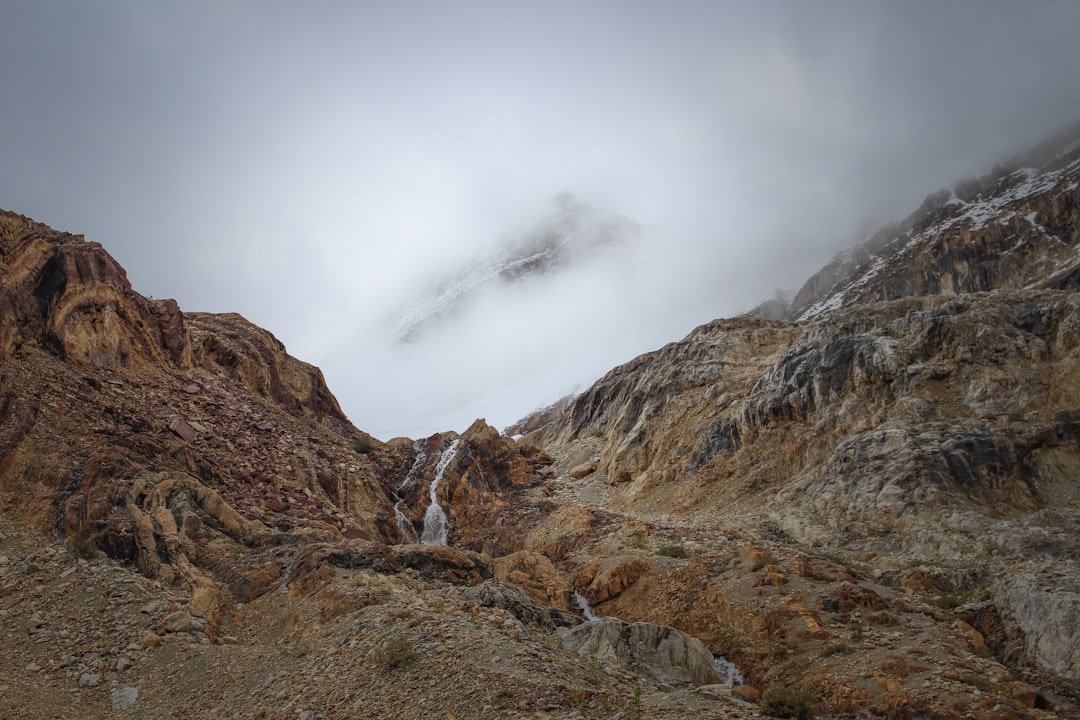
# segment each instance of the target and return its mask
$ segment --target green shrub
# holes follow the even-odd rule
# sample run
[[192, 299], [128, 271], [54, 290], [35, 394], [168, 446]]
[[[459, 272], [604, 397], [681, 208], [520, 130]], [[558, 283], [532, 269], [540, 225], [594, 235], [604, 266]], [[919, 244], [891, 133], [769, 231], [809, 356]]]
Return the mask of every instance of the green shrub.
[[399, 632], [395, 632], [386, 640], [375, 648], [373, 652], [373, 659], [379, 665], [390, 668], [402, 667], [412, 662], [417, 657], [411, 641], [408, 637]]
[[971, 599], [971, 593], [962, 593], [942, 592], [937, 597], [937, 603], [939, 607], [948, 610], [952, 610], [968, 603]]
[[809, 706], [806, 694], [786, 688], [771, 685], [763, 694], [760, 703], [761, 710], [770, 716], [778, 718], [794, 718], [798, 720], [811, 720], [814, 716]]
[[370, 439], [362, 438], [356, 441], [353, 446], [354, 451], [358, 454], [368, 454], [375, 450], [375, 445]]
[[685, 547], [681, 545], [670, 545], [661, 547], [655, 551], [656, 555], [675, 558], [687, 558], [690, 554]]
[[69, 554], [77, 558], [88, 560], [96, 558], [99, 554], [99, 550], [92, 541], [72, 537], [67, 541], [66, 546]]

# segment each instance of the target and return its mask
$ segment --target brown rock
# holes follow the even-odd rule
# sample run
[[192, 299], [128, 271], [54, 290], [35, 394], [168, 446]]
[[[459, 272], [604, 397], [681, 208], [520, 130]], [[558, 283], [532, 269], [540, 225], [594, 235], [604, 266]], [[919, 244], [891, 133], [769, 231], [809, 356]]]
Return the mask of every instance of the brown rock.
[[192, 617], [188, 612], [181, 610], [177, 610], [166, 616], [160, 623], [160, 629], [166, 633], [177, 633], [186, 632], [190, 630], [192, 626]]
[[183, 417], [177, 416], [170, 423], [169, 430], [178, 437], [189, 443], [194, 442], [198, 436], [195, 430], [191, 426]]
[[747, 701], [757, 703], [761, 698], [761, 692], [753, 687], [744, 685], [732, 687], [732, 692], [733, 695]]
[[596, 470], [596, 463], [592, 459], [573, 468], [568, 475], [574, 479], [581, 479], [595, 472]]
[[957, 620], [955, 624], [956, 628], [967, 635], [968, 639], [971, 644], [973, 650], [978, 653], [990, 653], [982, 634], [968, 623], [962, 620]]
[[536, 552], [524, 550], [496, 559], [493, 563], [493, 573], [496, 578], [509, 580], [522, 588], [536, 601], [564, 611], [569, 611], [571, 590], [569, 585], [546, 556]]

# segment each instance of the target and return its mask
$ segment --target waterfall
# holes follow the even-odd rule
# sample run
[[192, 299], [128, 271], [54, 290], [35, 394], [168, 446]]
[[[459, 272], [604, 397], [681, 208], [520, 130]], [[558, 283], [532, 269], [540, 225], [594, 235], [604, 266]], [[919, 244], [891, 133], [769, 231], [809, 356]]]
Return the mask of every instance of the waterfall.
[[448, 538], [449, 523], [447, 515], [439, 503], [437, 497], [437, 490], [449, 465], [455, 457], [460, 439], [455, 439], [443, 452], [436, 468], [436, 472], [429, 489], [430, 503], [425, 513], [421, 542], [425, 544], [446, 545]]
[[408, 508], [405, 501], [399, 498], [394, 507], [397, 523], [397, 527], [399, 538], [399, 544], [404, 543], [414, 543], [418, 542], [417, 534], [410, 519], [402, 508]]
[[715, 656], [715, 666], [724, 683], [731, 686], [743, 685], [745, 681], [742, 673], [735, 665], [722, 656]]
[[579, 593], [575, 591], [575, 599], [578, 606], [582, 611], [584, 616], [587, 621], [592, 621], [599, 620], [600, 618], [591, 607], [586, 598]]
[[423, 443], [420, 439], [413, 443], [413, 448], [416, 455], [412, 465], [401, 483], [393, 494], [396, 501], [394, 508], [398, 535], [398, 544], [413, 543], [421, 542], [409, 516], [409, 507], [403, 496], [408, 489], [416, 483], [426, 464], [427, 456], [423, 449]]

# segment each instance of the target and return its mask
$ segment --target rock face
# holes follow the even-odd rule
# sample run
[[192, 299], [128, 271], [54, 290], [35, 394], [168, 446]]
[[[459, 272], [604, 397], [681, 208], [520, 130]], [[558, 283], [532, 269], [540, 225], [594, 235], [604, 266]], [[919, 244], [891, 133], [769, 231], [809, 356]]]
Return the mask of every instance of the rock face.
[[1014, 628], [1015, 645], [1014, 651], [1023, 654], [1029, 662], [1073, 683], [1080, 683], [1080, 578], [1074, 576], [1064, 578], [1023, 573], [1010, 580], [1000, 592], [997, 602], [1003, 613], [1008, 626]]
[[677, 684], [711, 685], [721, 682], [713, 657], [699, 640], [673, 628], [643, 622], [627, 623], [611, 618], [602, 619], [582, 624], [563, 633], [563, 644], [565, 648], [590, 656], [615, 660], [627, 667], [633, 668], [657, 682]]
[[835, 307], [919, 295], [952, 295], [996, 289], [1020, 289], [1031, 286], [1075, 290], [1080, 284], [1080, 257], [1076, 253], [1080, 223], [1080, 124], [1030, 150], [1007, 159], [983, 177], [963, 180], [954, 187], [928, 196], [920, 208], [904, 221], [880, 230], [864, 244], [840, 255], [807, 282], [793, 299], [787, 317], [806, 320]]
[[[614, 369], [563, 408], [525, 419], [526, 438], [554, 455], [576, 457], [572, 448], [597, 447], [595, 474], [581, 477], [566, 465], [567, 480], [584, 483], [594, 478], [612, 485], [608, 507], [657, 522], [679, 522], [718, 533], [736, 527], [753, 537], [873, 557], [896, 564], [928, 560], [950, 570], [920, 586], [950, 592], [993, 586], [1008, 641], [998, 644], [1000, 654], [1074, 684], [1075, 661], [1054, 628], [1075, 624], [1068, 593], [1035, 592], [1015, 578], [1052, 566], [1064, 578], [1077, 578], [1079, 548], [1070, 531], [1080, 516], [1080, 496], [1075, 479], [1080, 468], [1080, 303], [1075, 292], [1080, 240], [1080, 128], [928, 202], [900, 226], [886, 229], [815, 276], [794, 299], [786, 321], [747, 316], [708, 323], [681, 340]], [[633, 561], [604, 560], [576, 587], [594, 602], [609, 596], [620, 614], [652, 606], [651, 620], [665, 613], [645, 589], [651, 572], [633, 572]], [[759, 572], [763, 586], [784, 587], [786, 572], [766, 563]], [[978, 577], [960, 580], [973, 567]]]
[[379, 453], [360, 456], [351, 447], [362, 434], [348, 423], [317, 369], [289, 357], [280, 341], [236, 315], [184, 315], [173, 301], [151, 301], [133, 291], [122, 268], [98, 245], [6, 212], [0, 214], [0, 361], [0, 505], [41, 530], [53, 528], [135, 563], [148, 575], [189, 586], [207, 618], [216, 618], [234, 599], [251, 600], [280, 578], [286, 558], [276, 549], [287, 539], [380, 535], [387, 509]]

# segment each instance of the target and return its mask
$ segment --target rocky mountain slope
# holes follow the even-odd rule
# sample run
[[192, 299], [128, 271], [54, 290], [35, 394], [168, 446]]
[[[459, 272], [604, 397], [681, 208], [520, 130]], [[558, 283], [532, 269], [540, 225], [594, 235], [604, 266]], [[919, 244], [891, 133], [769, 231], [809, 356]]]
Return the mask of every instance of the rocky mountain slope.
[[[603, 507], [703, 538], [748, 536], [844, 562], [854, 572], [871, 572], [887, 585], [983, 602], [960, 609], [985, 636], [997, 636], [991, 652], [1015, 670], [1027, 669], [1069, 693], [1077, 689], [1080, 605], [1077, 530], [1080, 524], [1077, 304], [1073, 280], [1078, 261], [1077, 184], [1080, 154], [1075, 129], [955, 192], [934, 197], [901, 226], [885, 229], [868, 244], [840, 258], [805, 285], [787, 313], [798, 321], [771, 321], [753, 315], [703, 325], [684, 339], [613, 370], [562, 409], [508, 429], [554, 453], [580, 447], [578, 475], [606, 484]], [[679, 624], [676, 612], [665, 616], [656, 594], [635, 593], [633, 602], [620, 601], [597, 608], [629, 617], [652, 605], [652, 616]]]
[[598, 261], [610, 262], [637, 242], [642, 230], [634, 221], [619, 215], [607, 215], [564, 192], [555, 197], [555, 210], [523, 236], [506, 241], [490, 254], [471, 260], [454, 273], [439, 279], [431, 291], [402, 308], [394, 317], [395, 331], [399, 342], [412, 342], [437, 323], [467, 310], [470, 304], [486, 293], [498, 292], [508, 284], [518, 284]]
[[464, 432], [381, 442], [349, 424], [317, 370], [291, 357], [272, 335], [235, 315], [184, 314], [174, 303], [140, 297], [102, 246], [0, 211], [0, 638], [0, 715], [5, 717], [544, 718], [852, 717], [873, 718], [1039, 718], [1080, 716], [1080, 542], [1079, 304], [1072, 279], [1077, 248], [1076, 147], [1068, 137], [973, 185], [954, 201], [935, 203], [811, 279], [781, 320], [752, 315], [709, 322], [685, 338], [614, 369], [583, 394], [549, 407], [503, 435], [480, 419]]

